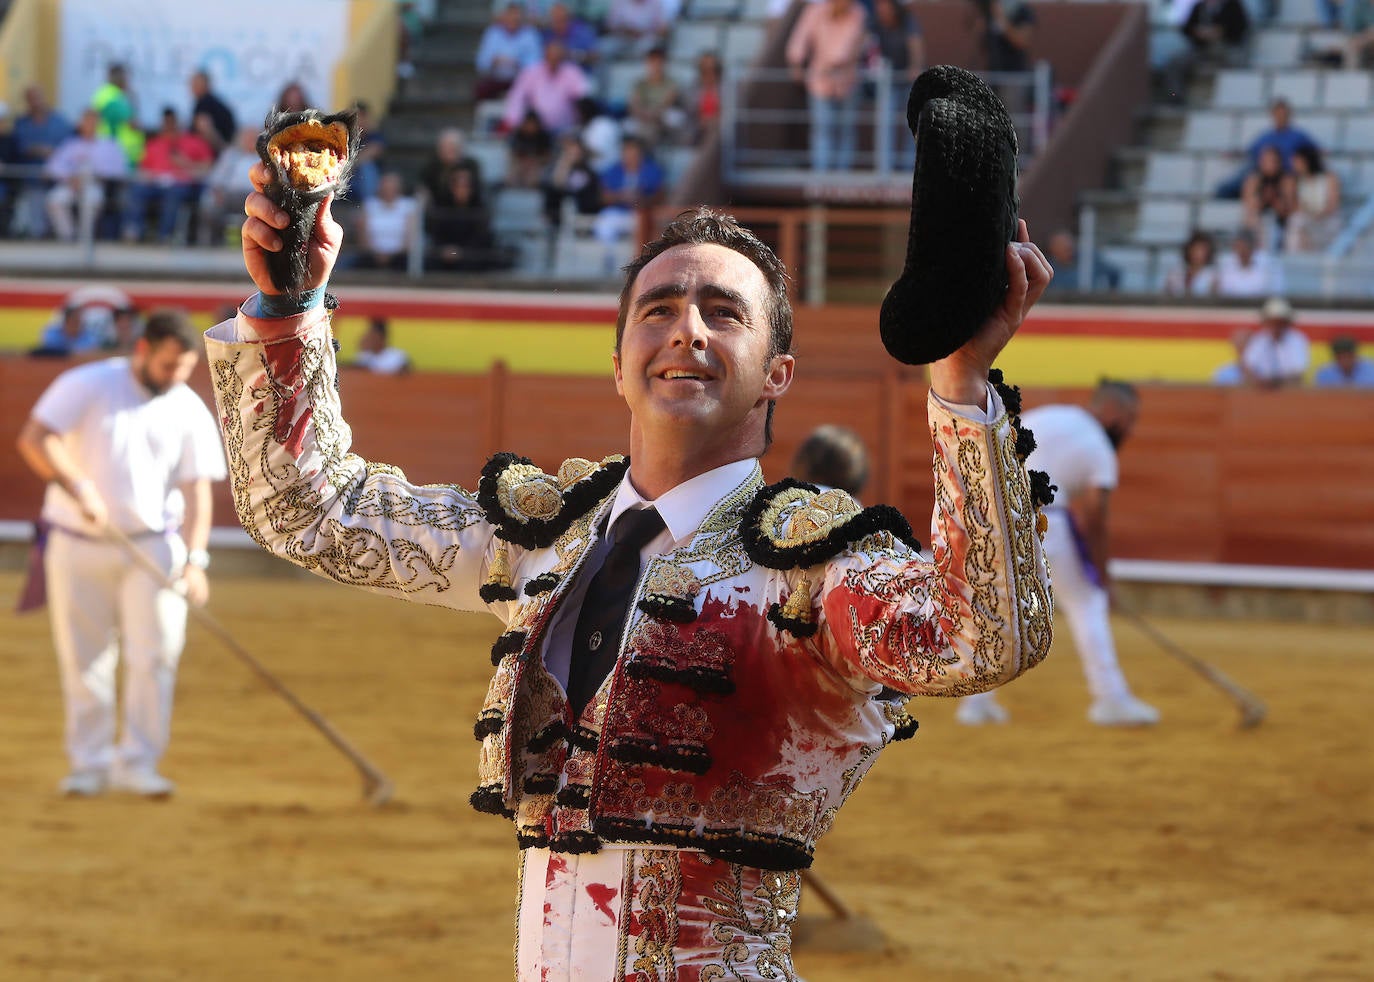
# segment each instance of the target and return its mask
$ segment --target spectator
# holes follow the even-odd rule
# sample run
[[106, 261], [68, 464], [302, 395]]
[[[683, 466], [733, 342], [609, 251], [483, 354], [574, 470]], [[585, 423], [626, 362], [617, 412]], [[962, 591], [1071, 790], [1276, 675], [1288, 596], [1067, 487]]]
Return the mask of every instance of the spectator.
[[848, 170], [853, 166], [856, 138], [858, 95], [858, 60], [861, 54], [866, 28], [864, 10], [853, 0], [819, 0], [804, 8], [794, 24], [786, 46], [786, 59], [796, 80], [805, 80], [809, 106], [811, 167], [814, 171]]
[[357, 121], [360, 135], [360, 144], [348, 196], [356, 202], [366, 201], [376, 194], [382, 171], [381, 161], [386, 147], [385, 135], [374, 123], [370, 104], [362, 99], [354, 104], [359, 117]]
[[1266, 146], [1260, 152], [1256, 169], [1246, 176], [1241, 193], [1244, 224], [1254, 235], [1261, 248], [1268, 250], [1275, 249], [1283, 243], [1283, 231], [1289, 216], [1296, 206], [1293, 181], [1276, 146]]
[[415, 198], [406, 195], [401, 175], [393, 171], [384, 173], [380, 180], [377, 195], [362, 204], [363, 253], [358, 260], [359, 267], [405, 271], [410, 245], [414, 237], [417, 209]]
[[533, 109], [528, 109], [509, 138], [510, 159], [505, 180], [507, 186], [519, 188], [538, 188], [542, 176], [549, 163], [553, 148], [553, 137], [543, 124], [538, 113]]
[[144, 150], [144, 135], [137, 125], [137, 113], [134, 98], [130, 90], [126, 66], [120, 63], [112, 63], [107, 70], [107, 82], [96, 90], [88, 106], [98, 114], [99, 124], [97, 135], [113, 138], [125, 153], [128, 165], [131, 169], [140, 163]]
[[506, 268], [513, 264], [515, 256], [498, 246], [491, 225], [491, 218], [472, 171], [458, 167], [450, 173], [449, 206], [433, 209], [426, 214], [431, 249], [430, 267], [453, 271], [477, 271]]
[[98, 114], [89, 108], [81, 116], [76, 133], [63, 142], [49, 158], [44, 170], [45, 176], [55, 183], [46, 196], [47, 215], [57, 237], [65, 241], [74, 241], [78, 230], [71, 211], [75, 205], [81, 218], [81, 231], [84, 239], [93, 236], [98, 215], [105, 202], [105, 182], [125, 178], [128, 172], [128, 160], [123, 150], [113, 138], [97, 135], [100, 122]]
[[566, 133], [559, 139], [559, 152], [540, 183], [544, 194], [544, 212], [549, 229], [555, 234], [562, 224], [564, 201], [571, 201], [576, 215], [593, 216], [601, 209], [601, 190], [600, 179], [588, 156], [586, 148], [576, 133]]
[[604, 25], [601, 43], [601, 58], [606, 61], [629, 57], [641, 57], [651, 49], [665, 44], [671, 23], [662, 0], [612, 0]]
[[202, 182], [214, 161], [214, 151], [197, 133], [183, 130], [174, 109], [167, 107], [163, 109], [161, 129], [148, 142], [137, 180], [128, 187], [123, 223], [123, 239], [132, 243], [143, 237], [143, 222], [150, 202], [158, 203], [159, 216], [157, 238], [159, 242], [168, 243], [175, 233], [181, 206], [198, 200]]
[[199, 204], [197, 229], [202, 245], [223, 244], [227, 223], [232, 221], [236, 227], [243, 218], [242, 200], [253, 188], [248, 176], [252, 165], [260, 159], [255, 147], [258, 131], [255, 127], [245, 126], [238, 131], [236, 142], [221, 153], [207, 175]]
[[1252, 333], [1249, 329], [1240, 329], [1232, 334], [1231, 341], [1234, 352], [1234, 357], [1232, 361], [1225, 364], [1216, 370], [1212, 377], [1212, 384], [1220, 386], [1239, 386], [1247, 383], [1247, 378], [1243, 364], [1243, 355]]
[[819, 486], [824, 490], [837, 488], [857, 499], [867, 482], [870, 470], [867, 451], [860, 436], [851, 429], [835, 425], [823, 425], [813, 430], [798, 448], [791, 463], [791, 474], [798, 480]]
[[1316, 146], [1300, 146], [1293, 155], [1292, 196], [1293, 206], [1286, 228], [1285, 247], [1288, 252], [1310, 252], [1323, 250], [1335, 239], [1341, 228], [1340, 202], [1342, 192], [1340, 178], [1325, 167], [1322, 153]]
[[556, 40], [562, 43], [569, 59], [586, 71], [592, 71], [598, 59], [599, 38], [595, 29], [590, 23], [574, 15], [566, 3], [556, 2], [549, 7], [547, 26], [541, 32], [541, 46], [551, 40]]
[[[42, 168], [59, 145], [75, 133], [71, 123], [62, 115], [51, 108], [42, 87], [30, 84], [24, 91], [26, 112], [15, 119], [12, 130], [12, 158], [14, 163], [27, 168]], [[47, 234], [48, 224], [43, 207], [44, 181], [30, 173], [9, 184], [16, 194], [15, 212], [11, 233], [40, 239]]]
[[280, 91], [275, 102], [276, 108], [282, 112], [301, 112], [311, 107], [311, 102], [300, 82], [294, 80], [287, 83]]
[[484, 188], [483, 174], [479, 162], [465, 153], [465, 136], [461, 129], [450, 127], [439, 131], [433, 152], [421, 168], [419, 179], [419, 195], [435, 207], [446, 207], [452, 204], [450, 193], [452, 172], [458, 168], [472, 172], [475, 186], [480, 190]]
[[1261, 308], [1261, 328], [1250, 337], [1241, 356], [1241, 365], [1248, 381], [1264, 388], [1292, 387], [1300, 384], [1309, 364], [1310, 355], [1308, 339], [1293, 324], [1293, 311], [1289, 302], [1280, 297], [1270, 297]]
[[1345, 43], [1342, 54], [1344, 67], [1349, 70], [1357, 70], [1364, 66], [1366, 49], [1374, 45], [1374, 4], [1369, 0], [1342, 0], [1340, 13], [1341, 25], [1346, 35]]
[[1240, 194], [1245, 177], [1258, 166], [1262, 150], [1270, 145], [1276, 147], [1281, 155], [1284, 167], [1291, 169], [1293, 155], [1300, 146], [1317, 146], [1316, 142], [1304, 131], [1291, 125], [1291, 109], [1286, 100], [1280, 98], [1271, 102], [1270, 111], [1273, 127], [1257, 136], [1246, 151], [1246, 163], [1231, 177], [1218, 186], [1216, 193], [1219, 198], [1237, 198]]
[[1359, 356], [1357, 343], [1353, 337], [1341, 336], [1329, 342], [1333, 360], [1316, 371], [1312, 382], [1318, 387], [1339, 387], [1374, 388], [1374, 361]]
[[74, 130], [70, 122], [60, 113], [51, 108], [41, 87], [37, 85], [30, 85], [25, 89], [24, 96], [26, 112], [15, 119], [12, 132], [16, 163], [28, 166], [41, 166], [45, 164], [59, 145], [73, 134]]
[[412, 56], [415, 43], [424, 31], [425, 17], [411, 0], [401, 0], [397, 6], [399, 27], [398, 36], [396, 74], [398, 79], [405, 80], [413, 77], [415, 71]]
[[377, 374], [395, 375], [408, 373], [412, 367], [409, 356], [404, 350], [390, 345], [388, 324], [385, 318], [375, 317], [370, 319], [369, 324], [359, 341], [357, 353], [354, 364]]
[[720, 113], [722, 76], [719, 56], [714, 51], [704, 51], [698, 57], [696, 65], [696, 77], [694, 85], [687, 99], [687, 106], [694, 129], [693, 141], [699, 143], [718, 128]]
[[891, 74], [889, 101], [894, 122], [891, 167], [898, 171], [910, 171], [914, 165], [915, 146], [914, 137], [906, 121], [905, 108], [912, 83], [925, 67], [924, 40], [920, 23], [910, 8], [895, 0], [874, 0], [872, 22], [873, 45], [870, 54], [870, 62], [879, 60], [887, 65]]
[[606, 112], [600, 102], [591, 95], [577, 100], [576, 109], [579, 122], [578, 135], [587, 152], [589, 164], [599, 173], [619, 158], [623, 135], [620, 123]]
[[520, 72], [506, 96], [503, 123], [508, 130], [514, 129], [528, 110], [534, 110], [547, 130], [555, 136], [577, 124], [576, 101], [589, 94], [591, 86], [586, 75], [574, 64], [566, 59], [562, 43], [550, 40], [544, 46], [544, 57]]
[[677, 142], [685, 136], [684, 127], [685, 115], [681, 107], [681, 96], [677, 83], [666, 74], [666, 49], [656, 46], [644, 56], [644, 74], [635, 80], [630, 91], [628, 101], [628, 119], [625, 125], [626, 131], [637, 136], [647, 144], [658, 145], [668, 142]]
[[1200, 230], [1194, 230], [1182, 247], [1182, 265], [1170, 270], [1164, 279], [1164, 291], [1166, 295], [1177, 297], [1207, 297], [1216, 296], [1218, 291], [1217, 271], [1215, 265], [1215, 243], [1209, 234]]
[[638, 209], [652, 206], [658, 202], [663, 192], [663, 173], [659, 166], [648, 153], [643, 141], [629, 135], [622, 143], [620, 161], [608, 168], [601, 177], [603, 206], [593, 223], [593, 233], [601, 241], [608, 244], [619, 243], [634, 232]]
[[1192, 6], [1180, 29], [1188, 45], [1169, 58], [1162, 68], [1162, 78], [1168, 100], [1178, 104], [1185, 103], [1188, 80], [1195, 66], [1204, 61], [1212, 61], [1227, 64], [1239, 61], [1244, 55], [1244, 43], [1250, 29], [1250, 21], [1242, 0], [1198, 0]]
[[[1081, 290], [1078, 247], [1075, 235], [1067, 229], [1060, 229], [1051, 235], [1047, 243], [1047, 253], [1056, 274], [1045, 292], [1072, 292]], [[1109, 291], [1118, 289], [1121, 277], [1120, 270], [1100, 256], [1094, 255], [1091, 283], [1085, 286], [1091, 292]]]
[[129, 355], [134, 349], [135, 343], [143, 334], [143, 320], [138, 309], [130, 304], [113, 309], [112, 313], [111, 328], [105, 349], [115, 354]]
[[213, 92], [210, 77], [202, 68], [191, 75], [189, 85], [194, 101], [191, 111], [192, 130], [208, 143], [217, 155], [234, 141], [237, 128], [235, 117], [229, 106]]
[[511, 3], [504, 7], [482, 34], [476, 58], [477, 77], [474, 96], [478, 101], [501, 98], [506, 95], [521, 71], [539, 62], [541, 54], [541, 39], [537, 30], [525, 22], [525, 11], [520, 3]]
[[87, 310], [80, 305], [68, 304], [59, 313], [57, 317], [43, 328], [37, 346], [29, 352], [32, 356], [53, 357], [64, 357], [95, 353], [106, 347], [109, 339], [107, 324], [103, 318], [86, 317]]
[[994, 72], [1028, 72], [1031, 67], [1030, 52], [1037, 20], [1032, 9], [1020, 0], [979, 0], [980, 7], [986, 2], [984, 43], [988, 70]]
[[1269, 253], [1257, 250], [1254, 233], [1247, 229], [1241, 229], [1233, 236], [1231, 252], [1221, 257], [1217, 265], [1217, 295], [1231, 297], [1256, 297], [1276, 294], [1283, 291], [1282, 269]]

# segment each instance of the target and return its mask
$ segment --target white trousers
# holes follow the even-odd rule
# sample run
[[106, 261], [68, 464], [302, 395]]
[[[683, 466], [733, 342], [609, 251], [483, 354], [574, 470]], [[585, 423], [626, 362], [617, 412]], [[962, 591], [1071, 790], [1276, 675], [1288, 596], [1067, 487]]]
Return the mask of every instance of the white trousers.
[[[1080, 659], [1089, 691], [1095, 701], [1118, 701], [1131, 693], [1119, 665], [1109, 619], [1110, 603], [1108, 591], [1091, 580], [1075, 545], [1067, 514], [1062, 508], [1045, 509], [1048, 524], [1043, 546], [1050, 568], [1055, 609], [1065, 615]], [[966, 698], [973, 700], [992, 699], [992, 692]]]
[[[162, 587], [116, 543], [81, 538], [54, 528], [46, 545], [45, 566], [50, 614], [65, 703], [65, 742], [72, 770], [107, 770], [115, 764], [131, 768], [156, 767], [168, 744], [176, 668], [184, 645], [187, 610], [183, 597]], [[137, 537], [135, 544], [173, 579], [180, 575], [187, 555], [181, 538], [169, 535]], [[123, 655], [123, 736], [116, 747], [116, 666]]]
[[77, 236], [77, 225], [72, 213], [75, 204], [83, 235], [93, 234], [95, 221], [104, 202], [104, 190], [100, 181], [92, 179], [83, 183], [79, 192], [61, 181], [48, 191], [46, 200], [48, 216], [57, 237], [65, 242], [75, 240]]

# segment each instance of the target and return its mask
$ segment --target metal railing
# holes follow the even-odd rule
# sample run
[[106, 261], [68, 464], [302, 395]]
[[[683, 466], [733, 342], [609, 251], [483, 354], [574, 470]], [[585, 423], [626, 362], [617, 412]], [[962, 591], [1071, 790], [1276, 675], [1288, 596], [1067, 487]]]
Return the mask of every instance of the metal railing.
[[[803, 83], [788, 69], [757, 69], [726, 76], [721, 85], [721, 133], [722, 177], [727, 186], [801, 187], [812, 198], [842, 197], [893, 200], [909, 197], [911, 176], [910, 147], [911, 136], [905, 118], [908, 83], [893, 72], [888, 62], [881, 61], [859, 72], [861, 97], [845, 123], [855, 130], [856, 145], [852, 166], [844, 170], [814, 170], [809, 145], [810, 114]], [[1024, 164], [1048, 142], [1052, 116], [1051, 68], [1042, 60], [1029, 72], [985, 72], [980, 74], [1009, 106]]]

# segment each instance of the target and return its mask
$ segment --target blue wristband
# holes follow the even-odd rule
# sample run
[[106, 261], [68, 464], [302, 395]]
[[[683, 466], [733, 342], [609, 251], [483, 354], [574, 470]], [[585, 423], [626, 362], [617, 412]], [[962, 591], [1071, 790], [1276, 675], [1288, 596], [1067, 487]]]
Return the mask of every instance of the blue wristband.
[[264, 318], [282, 318], [295, 316], [324, 304], [325, 287], [321, 286], [310, 290], [304, 291], [294, 298], [289, 295], [266, 295], [259, 292], [256, 316]]

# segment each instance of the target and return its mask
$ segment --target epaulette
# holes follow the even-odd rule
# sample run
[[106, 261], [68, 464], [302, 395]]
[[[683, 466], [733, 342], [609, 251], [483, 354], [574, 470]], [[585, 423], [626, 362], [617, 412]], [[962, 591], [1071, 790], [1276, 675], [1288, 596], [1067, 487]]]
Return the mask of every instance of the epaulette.
[[[496, 527], [497, 549], [489, 567], [487, 580], [478, 591], [484, 603], [515, 600], [518, 595], [512, 582], [507, 542], [527, 549], [548, 548], [574, 523], [616, 488], [628, 467], [628, 459], [617, 454], [596, 462], [576, 457], [564, 461], [556, 476], [545, 473], [526, 458], [508, 453], [497, 453], [483, 467], [476, 497], [488, 521]], [[552, 586], [543, 576], [527, 584], [526, 592], [533, 595]]]
[[509, 453], [497, 453], [482, 468], [477, 498], [487, 520], [497, 527], [496, 537], [527, 549], [549, 548], [569, 527], [615, 489], [629, 465], [628, 459], [620, 455], [609, 456], [598, 462], [577, 458], [565, 459], [555, 476], [543, 472], [528, 459]]
[[[836, 489], [824, 489], [788, 477], [782, 481], [760, 489], [745, 510], [742, 523], [742, 535], [745, 551], [755, 563], [773, 569], [805, 569], [833, 558], [869, 536], [886, 531], [915, 550], [921, 549], [906, 519], [897, 509], [886, 504], [862, 508], [849, 493]], [[811, 608], [809, 579], [804, 575], [785, 603], [771, 605], [767, 617], [777, 627], [800, 636], [811, 636], [817, 627]]]

